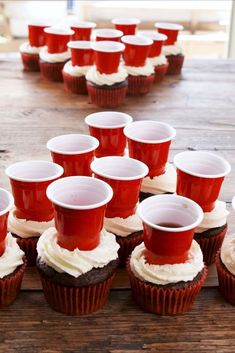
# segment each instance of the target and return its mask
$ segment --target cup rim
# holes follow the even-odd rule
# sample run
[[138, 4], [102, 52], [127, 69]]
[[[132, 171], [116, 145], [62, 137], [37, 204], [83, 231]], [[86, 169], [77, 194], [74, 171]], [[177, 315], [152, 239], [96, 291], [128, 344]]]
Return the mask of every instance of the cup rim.
[[96, 27], [96, 23], [95, 22], [87, 21], [78, 21], [73, 23], [69, 26], [72, 28], [72, 27], [77, 28], [94, 28]]
[[[59, 154], [68, 155], [73, 155], [84, 154], [93, 151], [99, 146], [99, 142], [98, 139], [92, 136], [84, 134], [65, 134], [63, 135], [59, 135], [52, 138], [47, 142], [46, 146], [49, 151], [52, 152]], [[93, 146], [89, 148], [83, 150], [77, 151], [79, 150], [73, 151], [64, 151], [58, 148], [53, 147], [53, 143], [57, 140], [65, 138], [69, 138], [70, 137], [85, 138], [93, 143]]]
[[43, 21], [39, 20], [41, 21], [38, 21], [34, 20], [36, 21], [31, 21], [27, 23], [28, 26], [39, 27], [51, 27], [51, 25], [47, 22], [45, 20], [44, 24]]
[[141, 20], [137, 18], [115, 18], [111, 20], [112, 24], [123, 25], [136, 25], [140, 24]]
[[164, 22], [156, 22], [154, 25], [155, 28], [170, 30], [175, 31], [179, 31], [184, 29], [184, 26], [179, 24]]
[[91, 46], [91, 42], [89, 41], [81, 41], [77, 40], [79, 41], [70, 41], [67, 43], [67, 47], [73, 49], [92, 49]]
[[[23, 182], [33, 182], [31, 183], [38, 182], [43, 182], [53, 180], [58, 178], [64, 173], [64, 169], [59, 164], [52, 162], [48, 161], [36, 160], [31, 160], [27, 161], [17, 162], [12, 164], [8, 167], [6, 168], [5, 172], [8, 177], [12, 180]], [[57, 172], [53, 175], [49, 177], [39, 178], [25, 178], [14, 176], [12, 172], [12, 168], [16, 167], [18, 165], [37, 164], [40, 163], [46, 165], [50, 165], [56, 168], [57, 170]]]
[[153, 42], [162, 42], [166, 40], [167, 40], [168, 36], [164, 34], [152, 31], [150, 32], [140, 32], [141, 37], [142, 36], [145, 36], [153, 40]]
[[60, 35], [69, 36], [73, 35], [75, 32], [73, 30], [66, 28], [59, 28], [51, 26], [52, 27], [48, 27], [44, 28], [44, 32], [48, 34]]
[[[110, 185], [107, 183], [99, 179], [91, 177], [85, 176], [71, 176], [69, 177], [64, 177], [57, 180], [53, 182], [47, 187], [46, 194], [48, 198], [52, 203], [56, 205], [67, 209], [80, 210], [84, 210], [97, 208], [102, 206], [106, 204], [112, 199], [113, 195], [113, 191]], [[95, 203], [91, 205], [72, 205], [56, 200], [52, 194], [52, 189], [56, 183], [57, 184], [64, 183], [65, 179], [68, 183], [71, 181], [76, 179], [85, 180], [92, 180], [101, 186], [101, 185], [107, 189], [108, 194], [106, 198], [102, 201]]]
[[[125, 127], [125, 126], [133, 121], [133, 118], [128, 114], [120, 112], [110, 111], [106, 111], [102, 112], [98, 112], [87, 115], [85, 119], [85, 123], [90, 127], [98, 128], [103, 129], [115, 129]], [[108, 116], [113, 114], [113, 115], [117, 115], [125, 117], [126, 121], [121, 124], [114, 125], [110, 126], [106, 125], [100, 125], [99, 122], [92, 122], [92, 119], [99, 116]]]
[[[152, 196], [142, 201], [139, 205], [137, 209], [137, 213], [143, 222], [152, 228], [157, 229], [161, 231], [170, 232], [176, 233], [185, 231], [196, 228], [202, 221], [204, 216], [204, 214], [202, 208], [194, 201], [190, 199], [176, 194], [168, 195], [162, 194], [164, 195], [158, 195]], [[176, 199], [180, 200], [195, 208], [197, 210], [198, 214], [197, 220], [191, 224], [190, 225], [176, 228], [164, 227], [155, 224], [147, 220], [145, 216], [143, 214], [143, 207], [154, 199], [157, 199], [155, 198], [161, 199], [159, 198], [168, 199], [166, 198]]]
[[124, 33], [120, 30], [108, 28], [104, 28], [100, 29], [98, 29], [95, 31], [95, 35], [96, 37], [98, 36], [103, 37], [107, 38], [105, 37], [111, 38], [122, 37]]
[[[140, 121], [135, 121], [127, 125], [124, 129], [124, 133], [126, 137], [134, 141], [148, 144], [152, 143], [154, 144], [167, 142], [172, 140], [176, 135], [176, 131], [174, 127], [173, 127], [169, 124], [163, 122], [151, 120], [138, 120]], [[143, 125], [141, 124], [147, 125], [145, 124], [149, 122], [155, 125], [162, 126], [170, 130], [171, 132], [170, 136], [166, 138], [155, 140], [149, 140], [141, 139], [137, 137], [133, 137], [131, 133], [128, 131], [133, 124], [138, 125]]]
[[94, 51], [112, 53], [119, 52], [123, 52], [125, 48], [125, 45], [122, 43], [114, 41], [94, 41], [96, 42], [92, 42], [91, 46]]
[[126, 35], [122, 37], [121, 40], [123, 43], [132, 45], [141, 46], [148, 46], [153, 44], [153, 40], [149, 38], [142, 35]]
[[9, 205], [7, 207], [6, 206], [4, 210], [0, 211], [0, 216], [2, 216], [8, 212], [13, 208], [14, 204], [14, 199], [11, 193], [3, 188], [0, 188], [0, 193], [4, 194], [8, 197], [9, 201]]
[[[175, 155], [174, 160], [174, 164], [176, 168], [188, 174], [196, 177], [212, 179], [223, 177], [230, 173], [231, 169], [231, 166], [229, 162], [220, 156], [216, 154], [206, 151], [184, 151]], [[211, 174], [204, 174], [191, 171], [181, 165], [180, 161], [182, 157], [182, 156], [189, 155], [193, 158], [193, 154], [196, 155], [203, 155], [216, 159], [220, 162], [224, 164], [225, 171], [223, 173]]]

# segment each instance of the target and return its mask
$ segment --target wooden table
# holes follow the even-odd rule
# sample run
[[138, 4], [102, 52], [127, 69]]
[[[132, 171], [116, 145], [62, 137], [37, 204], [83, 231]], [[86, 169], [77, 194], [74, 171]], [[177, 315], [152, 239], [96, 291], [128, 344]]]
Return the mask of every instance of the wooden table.
[[[172, 317], [162, 317], [143, 312], [132, 300], [129, 284], [125, 271], [119, 271], [108, 301], [104, 308], [94, 315], [82, 317], [69, 317], [52, 311], [45, 302], [37, 274], [34, 269], [28, 269], [25, 275], [21, 293], [13, 305], [0, 311], [0, 352], [9, 353], [60, 353], [64, 352], [95, 353], [180, 352], [235, 352], [234, 322], [235, 308], [225, 302], [218, 292], [215, 270], [212, 265], [207, 281], [191, 311], [183, 315]], [[167, 77], [161, 85], [156, 85], [150, 94], [145, 97], [127, 99], [124, 106], [119, 110], [131, 114], [135, 120], [146, 119], [154, 119], [170, 123], [177, 129], [177, 135], [172, 147], [170, 160], [178, 150], [197, 149], [216, 151], [229, 160], [233, 167], [224, 184], [220, 199], [226, 201], [231, 211], [231, 199], [235, 191], [235, 97], [234, 93], [235, 81], [235, 61], [187, 61], [181, 77]], [[8, 181], [3, 170], [13, 162], [28, 159], [51, 159], [45, 146], [48, 139], [59, 134], [70, 133], [88, 133], [83, 121], [85, 116], [98, 110], [88, 102], [87, 97], [71, 95], [65, 92], [62, 84], [45, 82], [37, 73], [23, 73], [18, 57], [1, 55], [0, 60], [1, 93], [0, 108], [0, 186], [9, 188]], [[235, 226], [235, 216], [231, 213], [229, 217], [229, 232], [233, 231]]]

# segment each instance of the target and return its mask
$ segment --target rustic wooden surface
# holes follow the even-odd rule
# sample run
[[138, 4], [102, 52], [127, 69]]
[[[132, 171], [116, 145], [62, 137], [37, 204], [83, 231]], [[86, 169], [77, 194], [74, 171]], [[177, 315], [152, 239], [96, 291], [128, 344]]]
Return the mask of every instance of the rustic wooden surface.
[[[215, 266], [211, 266], [207, 280], [192, 310], [188, 313], [175, 317], [161, 317], [145, 313], [132, 302], [128, 279], [124, 270], [120, 270], [114, 282], [110, 297], [104, 309], [92, 316], [80, 317], [69, 317], [52, 311], [45, 302], [36, 269], [27, 269], [23, 282], [21, 292], [14, 305], [0, 311], [0, 352], [19, 353], [105, 352], [117, 353], [158, 352], [234, 352], [235, 339], [234, 334], [235, 325], [234, 320], [235, 309], [224, 301], [218, 293]], [[148, 96], [139, 98], [128, 98], [123, 107], [118, 110], [131, 114], [135, 120], [152, 119], [168, 122], [178, 130], [170, 155], [170, 160], [179, 151], [187, 149], [198, 149], [215, 151], [229, 160], [233, 167], [224, 184], [220, 199], [226, 201], [231, 212], [229, 219], [229, 233], [235, 230], [235, 214], [231, 209], [231, 200], [235, 190], [235, 112], [235, 98], [233, 93], [235, 85], [235, 61], [187, 61], [181, 77], [169, 77], [160, 85], [156, 86]], [[13, 162], [29, 159], [51, 159], [45, 145], [48, 139], [59, 134], [76, 132], [87, 133], [87, 128], [83, 122], [86, 115], [99, 110], [87, 102], [87, 97], [71, 95], [64, 91], [63, 84], [46, 82], [36, 73], [23, 73], [18, 56], [0, 54], [1, 99], [0, 104], [0, 186], [10, 188], [3, 170]]]

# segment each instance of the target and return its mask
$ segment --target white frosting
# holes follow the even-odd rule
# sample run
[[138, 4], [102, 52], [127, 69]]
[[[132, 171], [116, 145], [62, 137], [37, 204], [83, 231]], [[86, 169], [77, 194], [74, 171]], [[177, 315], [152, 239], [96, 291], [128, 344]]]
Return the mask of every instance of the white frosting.
[[126, 80], [127, 74], [126, 69], [121, 66], [120, 65], [117, 73], [109, 74], [102, 74], [97, 70], [95, 66], [94, 66], [87, 72], [86, 77], [87, 80], [92, 82], [96, 84], [97, 85], [106, 85], [110, 86], [116, 83], [122, 82]]
[[15, 210], [11, 210], [9, 214], [8, 221], [8, 231], [15, 234], [20, 237], [23, 238], [39, 237], [44, 231], [50, 227], [54, 226], [54, 220], [48, 221], [49, 222], [44, 222], [30, 221], [25, 219], [21, 219], [17, 218], [15, 214]]
[[115, 217], [113, 218], [105, 218], [104, 222], [104, 226], [106, 230], [115, 234], [122, 237], [126, 237], [131, 234], [135, 232], [143, 230], [143, 225], [141, 220], [138, 216], [137, 213], [126, 218]]
[[235, 236], [233, 235], [225, 238], [221, 248], [221, 252], [220, 254], [221, 260], [229, 272], [235, 276]]
[[39, 54], [41, 60], [51, 63], [63, 62], [68, 60], [69, 58], [70, 60], [70, 51], [66, 51], [61, 53], [48, 53], [47, 47], [43, 47]]
[[148, 60], [145, 65], [140, 67], [126, 66], [124, 66], [128, 74], [128, 75], [135, 76], [149, 76], [155, 73], [154, 68], [154, 67]]
[[81, 77], [81, 76], [85, 76], [88, 71], [92, 66], [73, 66], [71, 61], [69, 61], [64, 65], [63, 70], [64, 72], [72, 76]]
[[210, 212], [205, 212], [204, 215], [203, 220], [199, 226], [195, 229], [195, 233], [201, 233], [209, 229], [213, 228], [220, 227], [226, 224], [229, 213], [226, 209], [226, 202], [221, 201], [217, 200], [215, 204], [215, 208]]
[[177, 176], [175, 168], [172, 164], [168, 163], [167, 164], [165, 173], [159, 176], [153, 177], [155, 178], [146, 177], [143, 179], [141, 187], [141, 191], [147, 193], [155, 194], [160, 194], [168, 192], [173, 193], [177, 192], [176, 191], [176, 184]]
[[148, 59], [149, 63], [154, 66], [158, 66], [165, 65], [167, 62], [167, 57], [166, 59], [165, 55], [161, 54], [161, 55], [155, 57], [149, 58]]
[[20, 49], [19, 49], [21, 53], [35, 54], [39, 54], [39, 53], [42, 49], [43, 47], [44, 49], [44, 46], [38, 47], [34, 47], [32, 46], [27, 42], [20, 44]]
[[178, 43], [173, 44], [175, 45], [164, 45], [162, 51], [165, 56], [174, 55], [178, 55], [183, 53], [182, 48]]
[[131, 269], [134, 275], [138, 278], [143, 281], [148, 282], [159, 285], [165, 285], [171, 283], [176, 283], [182, 281], [192, 281], [197, 275], [204, 267], [203, 258], [202, 252], [198, 243], [194, 239], [191, 246], [189, 252], [188, 259], [185, 263], [159, 265], [151, 264], [147, 263], [144, 254], [146, 248], [145, 247], [144, 243], [142, 243], [134, 249], [131, 255], [130, 263]]
[[109, 262], [118, 258], [118, 252], [119, 246], [117, 243], [114, 235], [104, 230], [102, 231], [99, 245], [95, 249], [88, 251], [82, 251], [78, 249], [71, 251], [68, 250], [59, 246], [57, 242], [58, 235], [55, 228], [49, 228], [41, 236], [37, 244], [37, 248], [38, 256], [49, 266], [59, 273], [67, 273], [76, 278], [85, 273], [86, 273], [94, 268], [101, 268], [107, 265]]
[[6, 276], [14, 272], [17, 267], [23, 264], [23, 256], [25, 255], [23, 251], [22, 251], [17, 243], [16, 239], [9, 233], [8, 232], [6, 239], [6, 247], [4, 252], [0, 258], [0, 277], [1, 279]]

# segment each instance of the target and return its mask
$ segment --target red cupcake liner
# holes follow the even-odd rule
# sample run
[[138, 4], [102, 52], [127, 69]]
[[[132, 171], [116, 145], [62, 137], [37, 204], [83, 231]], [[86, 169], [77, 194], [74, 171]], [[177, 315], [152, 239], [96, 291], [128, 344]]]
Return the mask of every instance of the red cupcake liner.
[[61, 285], [54, 282], [45, 276], [43, 272], [39, 270], [40, 275], [45, 298], [49, 305], [56, 311], [69, 315], [85, 315], [90, 314], [102, 308], [107, 300], [115, 273], [104, 281], [93, 286], [81, 287], [70, 287]]
[[224, 239], [225, 235], [227, 231], [227, 226], [222, 232], [217, 235], [209, 237], [203, 237], [198, 239], [194, 238], [200, 246], [203, 254], [203, 258], [204, 262], [207, 266], [210, 265], [215, 262], [215, 257], [218, 250], [221, 246]]
[[169, 65], [168, 69], [166, 74], [169, 75], [179, 75], [181, 72], [184, 60], [184, 56], [182, 55], [171, 55], [167, 56], [167, 57]]
[[216, 255], [216, 267], [218, 276], [219, 286], [219, 291], [226, 301], [233, 305], [235, 305], [235, 276], [232, 275], [226, 268], [223, 264], [220, 257], [220, 251], [218, 251]]
[[24, 71], [37, 72], [41, 71], [40, 70], [39, 63], [39, 54], [35, 54], [21, 53], [21, 57], [24, 69]]
[[166, 74], [167, 71], [169, 66], [169, 65], [168, 61], [167, 63], [163, 65], [155, 66], [155, 77], [154, 82], [156, 83], [161, 82]]
[[13, 274], [8, 276], [4, 279], [0, 279], [0, 307], [3, 307], [11, 304], [15, 301], [20, 290], [24, 272], [26, 267], [27, 262], [26, 258], [23, 258], [24, 262]]
[[39, 239], [38, 237], [25, 239], [23, 238], [17, 237], [17, 242], [20, 248], [24, 251], [27, 261], [27, 266], [30, 267], [34, 266], [36, 265], [37, 251], [36, 249], [38, 240]]
[[135, 277], [131, 270], [130, 265], [130, 260], [128, 260], [127, 265], [127, 269], [130, 281], [133, 296], [135, 301], [146, 311], [162, 315], [170, 315], [182, 313], [189, 310], [192, 306], [206, 278], [207, 274], [207, 268], [205, 265], [201, 278], [196, 282], [192, 282], [192, 284], [184, 288], [174, 288], [174, 284], [172, 284], [172, 288], [168, 288], [158, 287], [142, 281]]
[[155, 78], [155, 74], [148, 76], [133, 76], [129, 75], [128, 78], [128, 95], [132, 96], [139, 95], [143, 95], [149, 93], [150, 90], [153, 84]]
[[63, 78], [62, 71], [64, 66], [66, 62], [55, 63], [51, 63], [43, 61], [44, 60], [39, 60], [40, 70], [43, 77], [44, 78], [50, 81], [63, 82]]
[[123, 267], [122, 268], [126, 266], [126, 262], [129, 256], [137, 245], [139, 245], [143, 240], [143, 233], [134, 236], [128, 239], [129, 238], [122, 237], [116, 237], [116, 240], [119, 245], [120, 245], [120, 249], [118, 250], [119, 262], [119, 267]]
[[126, 96], [127, 90], [127, 85], [122, 87], [112, 88], [110, 88], [106, 89], [101, 87], [101, 88], [91, 85], [87, 82], [87, 88], [90, 102], [95, 105], [100, 107], [109, 108], [117, 107], [123, 104]]
[[81, 76], [79, 77], [70, 75], [62, 71], [65, 88], [68, 92], [75, 94], [83, 94], [81, 95], [87, 94], [86, 80], [85, 76]]

